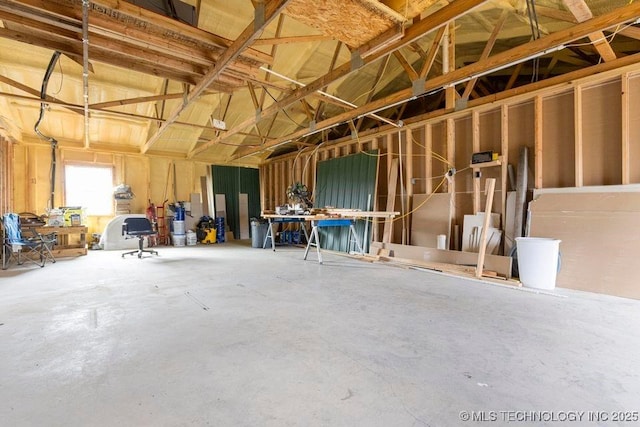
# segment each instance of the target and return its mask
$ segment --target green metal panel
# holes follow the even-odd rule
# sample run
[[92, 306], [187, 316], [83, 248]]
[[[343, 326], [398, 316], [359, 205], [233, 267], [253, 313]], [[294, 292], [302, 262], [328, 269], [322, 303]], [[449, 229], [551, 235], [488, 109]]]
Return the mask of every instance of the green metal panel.
[[260, 202], [259, 179], [259, 173], [257, 169], [225, 166], [212, 166], [213, 190], [214, 194], [225, 194], [227, 216], [226, 220], [235, 237], [240, 235], [239, 198], [239, 193], [246, 193], [248, 197], [249, 218], [260, 216]]
[[[314, 198], [314, 207], [319, 208], [330, 206], [337, 208], [369, 210], [372, 208], [375, 191], [378, 162], [377, 150], [367, 152], [324, 161], [318, 163], [316, 188]], [[349, 239], [349, 229], [346, 227], [320, 228], [320, 236], [322, 248], [339, 251], [355, 250], [355, 244], [350, 245]], [[357, 221], [356, 230], [360, 239], [364, 238], [365, 221]], [[371, 198], [370, 205], [366, 206], [370, 194]], [[372, 228], [370, 223], [369, 232]]]

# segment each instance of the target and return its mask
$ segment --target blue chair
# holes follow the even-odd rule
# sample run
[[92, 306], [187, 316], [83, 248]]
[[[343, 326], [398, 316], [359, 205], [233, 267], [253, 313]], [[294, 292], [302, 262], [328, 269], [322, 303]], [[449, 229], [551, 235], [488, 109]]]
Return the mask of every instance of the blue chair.
[[14, 213], [3, 214], [2, 221], [4, 232], [2, 250], [2, 270], [7, 269], [12, 259], [15, 260], [18, 265], [22, 265], [26, 261], [43, 267], [48, 259], [55, 263], [55, 259], [52, 254], [51, 249], [56, 240], [55, 234], [45, 236], [39, 233], [34, 233], [33, 237], [27, 238], [23, 236], [19, 216]]
[[142, 258], [142, 254], [145, 252], [158, 255], [157, 251], [149, 249], [143, 249], [144, 236], [150, 237], [149, 236], [157, 235], [157, 232], [153, 228], [151, 223], [147, 218], [141, 217], [131, 217], [125, 219], [122, 226], [122, 235], [126, 238], [138, 238], [139, 246], [137, 250], [126, 252], [122, 254], [122, 257], [129, 254], [137, 254], [138, 258]]

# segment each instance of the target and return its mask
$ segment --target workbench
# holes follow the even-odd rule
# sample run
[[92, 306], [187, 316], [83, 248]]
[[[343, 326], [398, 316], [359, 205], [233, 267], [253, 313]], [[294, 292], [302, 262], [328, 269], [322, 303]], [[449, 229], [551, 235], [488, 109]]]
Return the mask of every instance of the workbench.
[[[272, 248], [275, 252], [275, 246], [272, 228], [272, 223], [281, 223], [294, 222], [301, 223], [301, 226], [307, 239], [307, 244], [303, 259], [306, 260], [311, 247], [315, 247], [318, 257], [318, 263], [323, 264], [318, 229], [325, 227], [349, 227], [349, 240], [352, 236], [360, 253], [363, 253], [363, 247], [354, 227], [356, 220], [362, 219], [366, 220], [373, 218], [392, 219], [400, 212], [372, 211], [361, 211], [349, 209], [327, 209], [324, 213], [305, 215], [267, 214], [261, 216], [269, 220], [269, 225], [268, 230], [263, 245], [265, 249], [267, 240], [271, 236]], [[306, 232], [305, 222], [311, 222], [312, 228], [310, 235]]]
[[[54, 257], [69, 257], [83, 255], [87, 255], [86, 235], [89, 229], [85, 226], [70, 226], [66, 227], [45, 226], [34, 229], [39, 233], [43, 234], [56, 233], [57, 238], [57, 242], [51, 250]], [[79, 235], [79, 243], [69, 243], [69, 235]]]

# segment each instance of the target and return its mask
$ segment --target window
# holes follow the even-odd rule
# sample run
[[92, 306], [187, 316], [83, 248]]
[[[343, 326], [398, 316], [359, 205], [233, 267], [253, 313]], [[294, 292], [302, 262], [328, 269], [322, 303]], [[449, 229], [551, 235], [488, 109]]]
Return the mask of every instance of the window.
[[65, 192], [66, 206], [78, 206], [87, 208], [87, 215], [113, 215], [113, 172], [112, 167], [100, 166], [87, 166], [65, 165]]

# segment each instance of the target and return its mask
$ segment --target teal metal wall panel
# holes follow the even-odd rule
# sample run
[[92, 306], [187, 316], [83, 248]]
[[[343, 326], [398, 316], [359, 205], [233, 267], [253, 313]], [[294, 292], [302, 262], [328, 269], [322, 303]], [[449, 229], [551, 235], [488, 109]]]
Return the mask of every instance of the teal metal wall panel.
[[[319, 208], [329, 206], [340, 208], [370, 210], [373, 204], [376, 182], [376, 173], [378, 165], [378, 159], [377, 150], [324, 161], [318, 163], [316, 188], [314, 198], [314, 207]], [[355, 243], [349, 244], [349, 229], [345, 227], [320, 228], [321, 248], [339, 251], [356, 250]], [[360, 239], [364, 238], [365, 221], [357, 221], [356, 230]], [[369, 194], [371, 197], [370, 206], [366, 206]], [[370, 223], [369, 234], [372, 228]]]
[[244, 193], [248, 194], [249, 214], [249, 218], [260, 216], [260, 201], [259, 178], [259, 171], [256, 169], [225, 166], [212, 166], [213, 190], [214, 194], [225, 194], [227, 215], [226, 222], [236, 238], [240, 236], [239, 199], [239, 193]]

